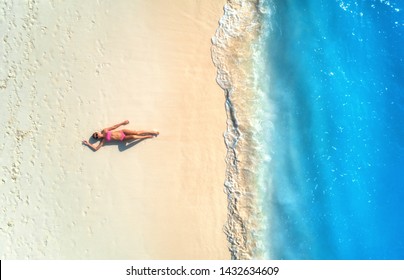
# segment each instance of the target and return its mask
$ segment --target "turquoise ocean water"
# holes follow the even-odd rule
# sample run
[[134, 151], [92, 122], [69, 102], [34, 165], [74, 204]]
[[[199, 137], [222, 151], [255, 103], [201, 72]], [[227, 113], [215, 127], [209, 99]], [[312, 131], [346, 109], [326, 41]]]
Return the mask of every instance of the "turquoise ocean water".
[[[256, 29], [256, 38], [250, 42], [252, 52], [247, 55], [253, 60], [253, 67], [245, 68], [245, 79], [252, 81], [246, 86], [254, 97], [252, 102], [240, 102], [243, 98], [234, 85], [237, 81], [228, 69], [216, 61], [219, 71], [218, 82], [225, 89], [229, 119], [226, 143], [230, 152], [234, 151], [234, 158], [244, 152], [237, 150], [237, 144], [250, 134], [254, 141], [243, 143], [258, 152], [250, 154], [259, 165], [252, 171], [256, 179], [248, 182], [250, 189], [256, 191], [255, 205], [258, 225], [250, 229], [246, 218], [238, 218], [244, 239], [255, 238], [257, 242], [243, 243], [251, 253], [242, 255], [238, 247], [243, 245], [235, 239], [231, 220], [227, 232], [234, 258], [259, 257], [278, 259], [404, 259], [404, 28], [404, 1], [273, 0], [269, 1], [230, 1], [221, 24], [222, 32], [213, 37], [213, 45], [223, 52], [216, 50], [217, 56], [233, 57], [225, 52], [226, 44], [220, 44], [220, 37], [228, 36], [236, 40], [244, 40], [230, 32], [229, 18], [233, 18], [233, 26], [241, 23], [234, 20], [242, 8], [250, 2]], [[239, 159], [237, 168], [228, 168], [226, 185], [230, 204], [236, 203], [242, 192], [233, 191], [241, 184], [239, 177], [230, 175], [239, 170], [244, 161]], [[252, 106], [250, 117], [244, 112], [245, 106]], [[240, 26], [237, 32], [249, 32], [247, 26]], [[220, 71], [228, 73], [227, 78], [220, 75]], [[248, 125], [242, 125], [245, 119], [250, 119]]]

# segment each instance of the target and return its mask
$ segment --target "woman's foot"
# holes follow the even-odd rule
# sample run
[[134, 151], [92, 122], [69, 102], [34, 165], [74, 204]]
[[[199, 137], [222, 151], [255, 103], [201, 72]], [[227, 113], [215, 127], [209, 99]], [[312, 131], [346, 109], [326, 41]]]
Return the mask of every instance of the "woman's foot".
[[153, 130], [154, 134], [153, 132], [154, 137], [156, 137], [160, 134], [159, 133], [157, 130]]

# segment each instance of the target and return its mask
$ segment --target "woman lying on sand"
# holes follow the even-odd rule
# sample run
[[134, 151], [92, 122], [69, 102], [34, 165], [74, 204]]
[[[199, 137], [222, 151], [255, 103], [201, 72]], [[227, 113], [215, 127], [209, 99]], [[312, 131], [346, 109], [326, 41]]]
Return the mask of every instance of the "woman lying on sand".
[[93, 145], [86, 140], [83, 140], [83, 143], [91, 148], [96, 151], [102, 147], [105, 142], [105, 140], [109, 142], [109, 141], [114, 140], [119, 141], [130, 140], [143, 139], [157, 137], [160, 133], [157, 131], [138, 131], [125, 129], [113, 131], [120, 126], [128, 124], [130, 122], [126, 119], [125, 121], [108, 128], [104, 128], [101, 132], [94, 132], [92, 136], [95, 139], [102, 139], [98, 146]]

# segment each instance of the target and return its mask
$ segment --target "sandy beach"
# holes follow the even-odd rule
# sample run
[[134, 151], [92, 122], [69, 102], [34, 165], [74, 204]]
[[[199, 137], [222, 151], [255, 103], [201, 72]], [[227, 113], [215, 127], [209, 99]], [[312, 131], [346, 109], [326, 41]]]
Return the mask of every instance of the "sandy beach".
[[[0, 52], [1, 56], [0, 81], [0, 126], [3, 136], [0, 142], [0, 259], [229, 259], [230, 255], [223, 228], [227, 213], [227, 201], [223, 189], [226, 149], [222, 139], [226, 124], [223, 91], [215, 82], [216, 70], [211, 59], [211, 41], [223, 12], [225, 0], [193, 1], [188, 0], [118, 1], [14, 1], [0, 2]], [[95, 152], [81, 144], [82, 140], [89, 139], [93, 132], [127, 119], [131, 122], [124, 128], [135, 129], [156, 129], [161, 132], [159, 137], [128, 146], [118, 143], [110, 144]]]

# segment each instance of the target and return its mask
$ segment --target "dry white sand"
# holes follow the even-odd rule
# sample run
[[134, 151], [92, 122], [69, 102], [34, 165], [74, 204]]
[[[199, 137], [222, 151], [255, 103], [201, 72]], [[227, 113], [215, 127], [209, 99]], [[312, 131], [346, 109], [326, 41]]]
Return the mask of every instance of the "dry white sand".
[[[181, 0], [53, 1], [13, 1], [0, 2], [0, 107], [0, 255], [2, 259], [226, 259], [230, 257], [223, 228], [225, 222], [227, 201], [223, 189], [225, 166], [225, 148], [222, 135], [225, 129], [224, 95], [215, 82], [216, 71], [210, 57], [210, 42], [223, 12], [224, 0]], [[93, 131], [126, 120], [131, 122], [126, 128], [141, 129], [158, 129], [162, 135], [155, 139], [149, 139], [129, 148], [119, 144], [107, 145], [96, 153], [82, 145], [80, 140], [89, 138]]]

